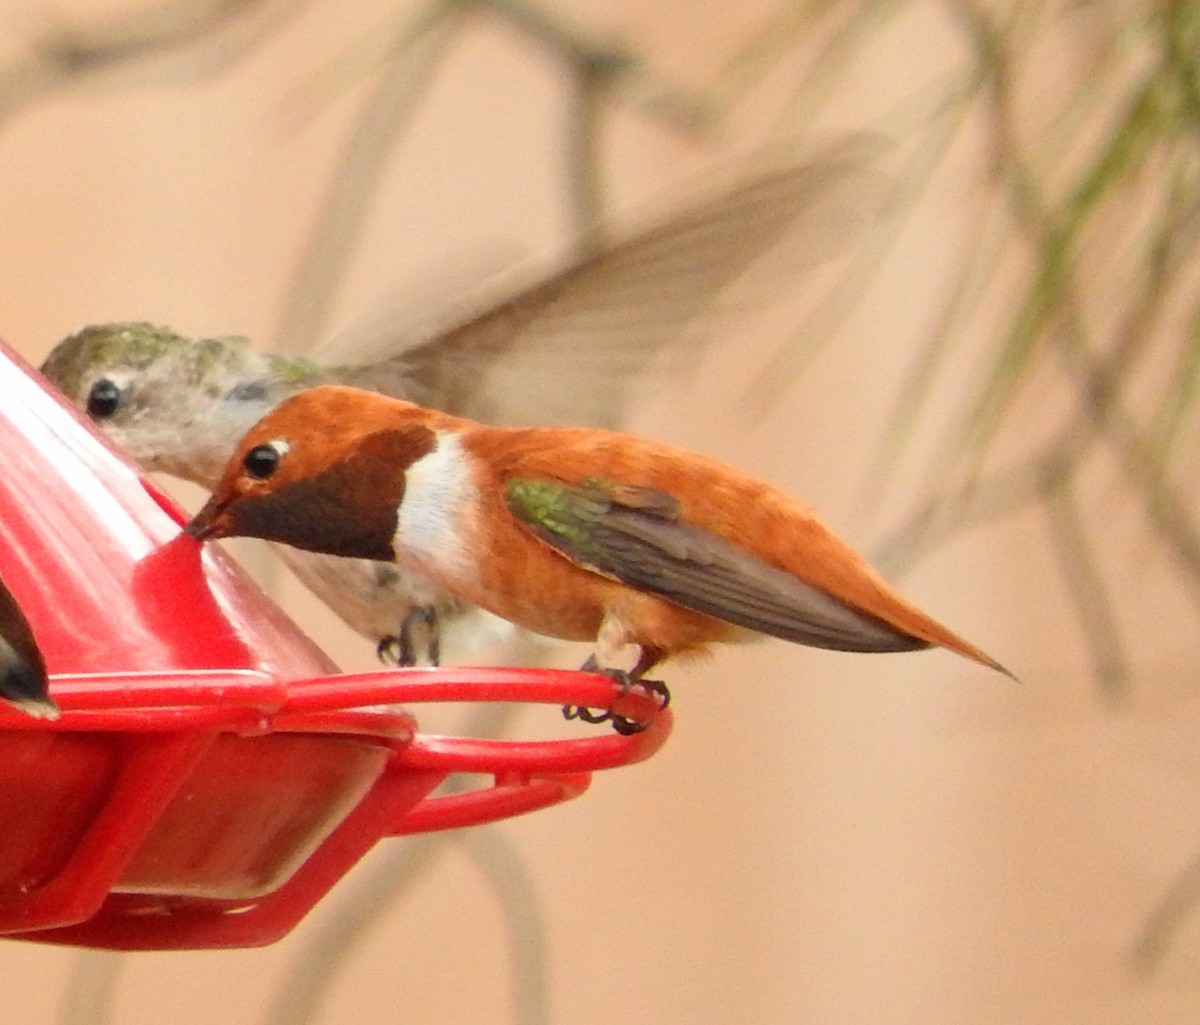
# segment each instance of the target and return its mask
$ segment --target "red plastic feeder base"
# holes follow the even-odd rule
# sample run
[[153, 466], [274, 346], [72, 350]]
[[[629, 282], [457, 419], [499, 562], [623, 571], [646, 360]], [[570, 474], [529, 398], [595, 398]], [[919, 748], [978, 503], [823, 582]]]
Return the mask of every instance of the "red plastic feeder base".
[[[647, 758], [664, 742], [671, 720], [649, 697], [621, 695], [608, 678], [583, 673], [509, 669], [438, 669], [350, 674], [282, 684], [263, 675], [244, 672], [108, 679], [96, 677], [58, 678], [53, 688], [64, 715], [53, 725], [10, 710], [0, 713], [0, 835], [7, 837], [0, 872], [0, 935], [120, 950], [245, 946], [268, 944], [284, 936], [344, 873], [383, 837], [473, 825], [540, 808], [582, 793], [593, 772]], [[650, 728], [632, 736], [609, 734], [534, 742], [422, 736], [407, 712], [372, 705], [448, 701], [510, 701], [615, 706], [626, 716], [647, 718]], [[493, 785], [458, 795], [428, 796], [452, 772], [488, 773]]]

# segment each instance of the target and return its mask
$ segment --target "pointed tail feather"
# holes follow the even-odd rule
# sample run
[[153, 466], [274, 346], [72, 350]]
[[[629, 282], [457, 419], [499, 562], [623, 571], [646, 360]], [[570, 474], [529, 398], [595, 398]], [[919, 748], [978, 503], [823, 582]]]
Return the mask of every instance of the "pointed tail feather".
[[1014, 680], [1018, 679], [1010, 670], [977, 647], [922, 612], [880, 579], [869, 608], [859, 610], [884, 623], [900, 634], [921, 641], [928, 647], [942, 647], [1003, 674]]

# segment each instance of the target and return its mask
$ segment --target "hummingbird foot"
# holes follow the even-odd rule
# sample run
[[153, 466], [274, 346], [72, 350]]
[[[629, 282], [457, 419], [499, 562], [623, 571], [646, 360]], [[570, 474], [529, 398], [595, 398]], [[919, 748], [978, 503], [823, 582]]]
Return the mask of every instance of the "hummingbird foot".
[[400, 640], [397, 635], [389, 634], [380, 639], [376, 647], [376, 654], [379, 661], [385, 665], [401, 665]]
[[667, 708], [670, 703], [671, 699], [671, 693], [665, 682], [661, 680], [651, 680], [635, 677], [635, 682], [653, 696], [660, 699], [659, 709]]
[[[661, 699], [660, 708], [666, 708], [670, 701], [670, 692], [663, 681], [641, 679], [636, 669], [632, 673], [612, 667], [601, 667], [593, 653], [581, 667], [581, 671], [600, 673], [621, 684], [623, 696], [635, 686], [640, 686], [653, 696]], [[642, 732], [647, 724], [615, 714], [610, 710], [598, 710], [585, 707], [568, 705], [562, 708], [563, 717], [569, 720], [577, 719], [590, 724], [610, 722], [614, 730], [621, 735], [630, 735]]]
[[412, 667], [420, 664], [417, 640], [417, 633], [424, 627], [426, 664], [436, 667], [440, 661], [440, 635], [437, 609], [431, 605], [413, 607], [403, 619], [398, 635], [388, 635], [381, 639], [377, 646], [377, 655], [381, 662], [394, 664], [400, 667]]

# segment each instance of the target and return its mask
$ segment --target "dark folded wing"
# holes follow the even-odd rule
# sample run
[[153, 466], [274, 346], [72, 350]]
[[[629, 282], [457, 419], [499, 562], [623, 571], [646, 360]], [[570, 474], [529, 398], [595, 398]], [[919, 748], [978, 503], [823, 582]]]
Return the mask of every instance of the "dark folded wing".
[[754, 631], [816, 647], [859, 652], [905, 651], [929, 647], [928, 643], [903, 632], [766, 563], [716, 534], [680, 521], [672, 498], [646, 489], [630, 489], [632, 501], [618, 488], [606, 490], [602, 485], [577, 486], [545, 481], [511, 481], [506, 494], [510, 511], [538, 537], [584, 567], [668, 599], [680, 605]]

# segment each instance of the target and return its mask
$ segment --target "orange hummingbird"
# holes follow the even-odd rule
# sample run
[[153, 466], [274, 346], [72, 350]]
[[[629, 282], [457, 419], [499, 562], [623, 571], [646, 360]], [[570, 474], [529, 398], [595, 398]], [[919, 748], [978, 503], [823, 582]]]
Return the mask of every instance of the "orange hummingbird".
[[[328, 554], [398, 562], [426, 574], [453, 594], [532, 630], [568, 640], [594, 640], [597, 651], [587, 666], [633, 683], [665, 658], [763, 634], [818, 647], [867, 653], [943, 647], [1004, 673], [1001, 665], [903, 599], [805, 506], [774, 487], [724, 463], [673, 446], [612, 431], [585, 428], [489, 426], [354, 388], [324, 385], [295, 395], [267, 414], [243, 437], [208, 502], [185, 529], [196, 539], [254, 536]], [[614, 665], [626, 644], [639, 649], [633, 672], [623, 673]]]

